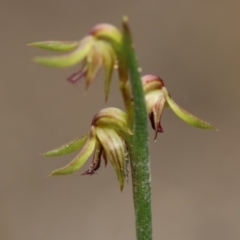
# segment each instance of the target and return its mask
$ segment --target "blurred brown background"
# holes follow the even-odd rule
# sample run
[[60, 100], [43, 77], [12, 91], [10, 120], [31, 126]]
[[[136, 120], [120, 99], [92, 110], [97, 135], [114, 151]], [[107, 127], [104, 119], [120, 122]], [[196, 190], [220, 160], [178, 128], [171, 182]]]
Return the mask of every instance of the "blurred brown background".
[[[240, 56], [239, 9], [240, 5], [239, 1], [209, 0], [173, 0], [167, 1], [145, 0], [101, 0], [57, 0], [0, 0], [0, 7], [0, 105], [1, 117], [0, 131], [1, 135], [0, 200], [0, 240], [99, 240], [112, 239], [116, 240], [135, 239], [134, 219], [130, 182], [121, 194], [118, 183], [110, 165], [106, 168], [102, 167], [97, 176], [88, 177], [79, 175], [88, 165], [74, 175], [64, 177], [46, 178], [49, 172], [69, 162], [76, 154], [60, 158], [46, 159], [38, 154], [62, 144], [86, 132], [93, 116], [99, 109], [104, 107], [103, 80], [102, 74], [92, 85], [88, 93], [84, 95], [83, 84], [74, 87], [64, 79], [79, 68], [60, 70], [46, 68], [33, 64], [31, 60], [33, 56], [46, 54], [46, 52], [26, 47], [26, 43], [43, 40], [73, 40], [82, 38], [96, 23], [107, 22], [120, 26], [121, 16], [125, 14], [129, 16], [140, 63], [144, 74], [153, 73], [160, 75], [176, 101], [187, 110], [214, 124], [221, 131], [217, 132], [199, 130], [186, 125], [169, 110], [164, 110], [163, 125], [165, 133], [160, 135], [156, 144], [152, 139], [153, 134], [151, 130], [151, 146], [153, 201], [154, 239], [175, 240], [240, 240], [240, 194], [239, 99], [240, 75], [239, 66]], [[123, 107], [115, 77], [108, 106]]]

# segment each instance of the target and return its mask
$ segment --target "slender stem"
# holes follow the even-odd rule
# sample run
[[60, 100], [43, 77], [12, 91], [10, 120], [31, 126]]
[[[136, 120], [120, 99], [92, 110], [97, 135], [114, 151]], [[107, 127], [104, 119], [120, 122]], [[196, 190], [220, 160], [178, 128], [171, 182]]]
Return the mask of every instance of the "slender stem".
[[118, 68], [119, 78], [119, 86], [122, 96], [127, 114], [128, 118], [128, 123], [130, 127], [131, 129], [133, 125], [133, 106], [131, 98], [131, 94], [130, 89], [128, 75], [128, 70], [127, 61], [124, 49], [124, 44], [118, 53], [119, 64]]
[[133, 97], [134, 108], [133, 109], [133, 129], [132, 148], [128, 150], [130, 150], [131, 167], [132, 173], [133, 194], [134, 206], [135, 210], [136, 230], [137, 240], [152, 240], [152, 224], [151, 201], [151, 177], [150, 168], [149, 147], [148, 134], [147, 117], [147, 113], [144, 96], [138, 65], [135, 54], [132, 44], [130, 32], [127, 22], [128, 22], [127, 18], [123, 18], [123, 28], [125, 52], [128, 66], [130, 74], [130, 80]]

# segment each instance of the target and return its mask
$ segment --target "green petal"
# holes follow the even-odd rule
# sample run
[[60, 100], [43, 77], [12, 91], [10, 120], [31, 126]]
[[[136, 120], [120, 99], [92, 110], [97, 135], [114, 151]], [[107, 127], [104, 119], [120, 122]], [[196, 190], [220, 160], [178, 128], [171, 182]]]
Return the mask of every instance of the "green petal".
[[114, 68], [115, 62], [115, 56], [113, 52], [114, 51], [108, 51], [103, 55], [104, 59], [105, 73], [105, 102], [107, 102], [109, 95], [111, 82]]
[[104, 161], [105, 167], [107, 166], [108, 161], [105, 151], [103, 149], [102, 156], [102, 157]]
[[96, 47], [103, 60], [103, 64], [105, 69], [105, 101], [109, 100], [108, 99], [111, 81], [116, 58], [115, 53], [113, 48], [108, 42], [104, 41], [98, 40], [95, 44]]
[[120, 186], [121, 191], [122, 190], [124, 186], [124, 171], [125, 149], [123, 140], [121, 139], [115, 131], [109, 128], [96, 128], [96, 134], [103, 147], [108, 159], [109, 159], [117, 175]]
[[94, 153], [92, 161], [92, 163], [95, 170], [96, 166], [98, 166], [97, 168], [101, 167], [100, 166], [102, 153], [103, 152], [103, 148], [99, 140], [96, 138], [95, 150]]
[[169, 95], [166, 89], [165, 91], [166, 99], [170, 107], [177, 116], [190, 125], [194, 126], [195, 127], [206, 129], [212, 129], [213, 131], [214, 127], [212, 125], [204, 121], [189, 113], [174, 102], [174, 101]]
[[79, 45], [79, 41], [42, 41], [40, 42], [36, 42], [28, 44], [30, 46], [31, 46], [46, 50], [60, 52], [69, 52], [75, 49]]
[[73, 173], [80, 169], [88, 159], [94, 151], [96, 140], [94, 132], [92, 131], [85, 145], [81, 151], [69, 164], [62, 168], [55, 170], [51, 173], [52, 177], [54, 175], [65, 175]]
[[86, 142], [87, 138], [87, 134], [86, 134], [82, 136], [78, 138], [77, 138], [70, 142], [61, 146], [61, 147], [54, 149], [49, 151], [44, 154], [43, 155], [47, 157], [60, 156], [64, 155], [69, 154], [77, 150], [83, 146]]
[[86, 90], [87, 90], [91, 83], [96, 77], [100, 69], [103, 64], [103, 60], [101, 55], [99, 54], [98, 50], [97, 50], [94, 45], [94, 49], [92, 49], [91, 54], [87, 60], [87, 66], [86, 83]]
[[36, 57], [34, 60], [35, 62], [45, 66], [60, 68], [64, 68], [73, 66], [75, 65], [84, 59], [88, 54], [92, 47], [93, 39], [91, 36], [87, 36], [89, 37], [86, 37], [81, 41], [76, 49], [72, 52], [68, 54], [60, 56], [46, 57]]

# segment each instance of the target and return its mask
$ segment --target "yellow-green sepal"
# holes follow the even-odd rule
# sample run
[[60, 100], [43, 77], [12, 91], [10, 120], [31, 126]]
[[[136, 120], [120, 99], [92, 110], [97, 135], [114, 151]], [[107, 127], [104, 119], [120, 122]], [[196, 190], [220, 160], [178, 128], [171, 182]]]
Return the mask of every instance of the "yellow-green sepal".
[[64, 155], [69, 154], [81, 148], [86, 143], [87, 139], [87, 134], [86, 134], [82, 136], [78, 138], [77, 138], [70, 142], [61, 146], [61, 147], [51, 150], [43, 154], [44, 156], [49, 157], [61, 156]]
[[31, 46], [39, 48], [45, 50], [57, 52], [68, 52], [72, 51], [77, 48], [78, 44], [79, 46], [79, 41], [39, 41], [41, 42], [36, 42], [28, 44], [28, 46]]
[[212, 130], [216, 129], [210, 124], [191, 114], [179, 106], [170, 96], [166, 89], [162, 90], [164, 91], [166, 98], [167, 102], [169, 106], [177, 116], [190, 125], [196, 127], [204, 129], [208, 129]]
[[38, 57], [34, 58], [34, 62], [45, 66], [59, 68], [65, 68], [70, 67], [75, 65], [81, 61], [88, 55], [91, 50], [93, 42], [93, 37], [89, 36], [88, 36], [84, 38], [75, 49], [74, 51], [65, 55], [56, 56]]
[[95, 148], [95, 145], [96, 141], [94, 129], [92, 129], [92, 130], [90, 133], [87, 141], [80, 153], [67, 165], [66, 166], [55, 170], [50, 174], [51, 176], [58, 175], [64, 175], [71, 174], [75, 172], [81, 168], [92, 154]]

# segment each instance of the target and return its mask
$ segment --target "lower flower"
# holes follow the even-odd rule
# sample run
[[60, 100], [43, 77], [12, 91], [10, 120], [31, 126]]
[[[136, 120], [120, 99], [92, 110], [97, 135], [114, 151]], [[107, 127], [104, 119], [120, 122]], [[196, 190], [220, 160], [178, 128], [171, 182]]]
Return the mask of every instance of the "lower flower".
[[67, 165], [61, 168], [54, 170], [51, 174], [52, 176], [59, 175], [64, 175], [71, 174], [75, 172], [81, 168], [86, 162], [93, 153], [92, 163], [87, 171], [84, 172], [83, 175], [91, 175], [95, 173], [99, 168], [103, 159], [106, 167], [108, 160], [110, 161], [117, 175], [121, 190], [123, 189], [125, 180], [125, 163], [126, 149], [128, 149], [128, 143], [131, 133], [128, 128], [126, 116], [125, 112], [119, 109], [115, 108], [105, 108], [98, 112], [95, 116], [92, 122], [90, 130], [87, 134], [64, 145], [59, 148], [52, 150], [44, 154], [44, 155], [48, 157], [55, 156], [59, 156], [67, 154], [82, 148], [79, 154]]

